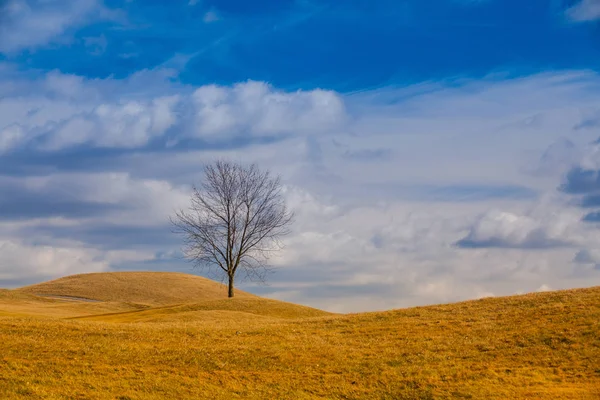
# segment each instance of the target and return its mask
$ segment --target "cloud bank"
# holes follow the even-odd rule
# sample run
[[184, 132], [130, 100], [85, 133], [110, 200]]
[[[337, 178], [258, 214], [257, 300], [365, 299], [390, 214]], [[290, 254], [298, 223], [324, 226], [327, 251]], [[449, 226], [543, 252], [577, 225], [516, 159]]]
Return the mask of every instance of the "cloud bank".
[[191, 270], [179, 257], [179, 241], [170, 231], [168, 216], [177, 208], [188, 205], [189, 187], [201, 179], [201, 164], [222, 157], [257, 163], [283, 176], [290, 205], [299, 214], [292, 234], [286, 241], [286, 249], [271, 260], [278, 270], [264, 287], [245, 282], [242, 287], [264, 295], [338, 311], [373, 310], [553, 288], [585, 286], [598, 281], [593, 253], [598, 247], [600, 229], [581, 220], [596, 207], [598, 168], [594, 150], [598, 133], [591, 129], [576, 129], [589, 110], [600, 109], [600, 98], [592, 88], [600, 86], [600, 77], [589, 71], [542, 74], [513, 79], [490, 77], [479, 80], [443, 82], [349, 94], [326, 90], [287, 91], [262, 82], [251, 81], [228, 85], [191, 85], [180, 82], [176, 71], [165, 68], [141, 71], [125, 79], [92, 79], [56, 72], [26, 74], [8, 64], [2, 64], [0, 115], [0, 239], [3, 244], [0, 286], [12, 286], [77, 272], [130, 269]]
[[[322, 90], [287, 92], [277, 90], [262, 82], [245, 82], [228, 87], [208, 85], [197, 88], [181, 87], [176, 94], [149, 94], [139, 89], [115, 94], [108, 89], [118, 83], [111, 80], [89, 82], [82, 78], [53, 72], [38, 81], [43, 90], [27, 94], [28, 82], [9, 80], [4, 81], [4, 91], [0, 85], [0, 117], [3, 121], [0, 127], [0, 151], [6, 152], [22, 149], [54, 151], [84, 146], [88, 147], [122, 149], [144, 147], [155, 143], [172, 146], [183, 140], [198, 140], [222, 142], [235, 137], [247, 139], [278, 137], [293, 134], [310, 135], [343, 127], [347, 118], [342, 99], [336, 93]], [[161, 70], [143, 79], [145, 81], [160, 77]], [[24, 91], [14, 89], [20, 86], [26, 87]]]

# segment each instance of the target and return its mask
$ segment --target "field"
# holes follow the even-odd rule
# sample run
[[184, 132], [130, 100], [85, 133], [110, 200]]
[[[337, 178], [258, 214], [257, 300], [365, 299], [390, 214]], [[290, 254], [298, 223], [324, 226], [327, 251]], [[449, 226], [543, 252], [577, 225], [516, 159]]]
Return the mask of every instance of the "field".
[[336, 315], [302, 306], [265, 299], [242, 292], [235, 299], [227, 299], [225, 287], [211, 281], [182, 274], [121, 273], [80, 275], [21, 289], [0, 292], [0, 399], [425, 399], [600, 399], [600, 288], [541, 293], [375, 313]]

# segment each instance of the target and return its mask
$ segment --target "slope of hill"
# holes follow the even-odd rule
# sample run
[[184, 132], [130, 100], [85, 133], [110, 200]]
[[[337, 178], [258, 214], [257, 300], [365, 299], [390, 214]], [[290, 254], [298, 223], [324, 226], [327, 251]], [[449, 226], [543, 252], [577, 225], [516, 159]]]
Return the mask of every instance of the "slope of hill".
[[[18, 289], [18, 292], [46, 296], [61, 296], [102, 301], [110, 301], [130, 303], [149, 306], [158, 306], [179, 304], [226, 298], [228, 292], [226, 286], [205, 278], [188, 274], [169, 272], [106, 272], [74, 275]], [[240, 298], [250, 298], [256, 296], [238, 290], [235, 295]]]
[[[165, 323], [110, 323], [90, 321], [0, 317], [0, 399], [50, 398], [147, 399], [171, 398], [184, 399], [387, 399], [391, 400], [474, 399], [504, 400], [509, 399], [600, 399], [600, 287], [502, 298], [491, 298], [461, 303], [383, 312], [300, 319], [279, 319], [235, 311], [204, 310], [203, 304], [149, 309], [138, 313], [128, 313], [127, 322], [144, 315], [151, 321], [153, 311], [162, 314], [155, 317]], [[202, 312], [202, 323], [191, 323], [184, 316]], [[228, 304], [237, 308], [235, 300]], [[220, 304], [221, 300], [206, 301]]]
[[142, 306], [130, 303], [116, 302], [91, 302], [69, 301], [60, 298], [50, 297], [38, 296], [17, 290], [2, 290], [0, 293], [0, 315], [21, 316], [31, 316], [55, 318], [66, 318], [70, 317], [139, 310]]
[[259, 316], [275, 318], [302, 318], [332, 315], [323, 311], [290, 303], [266, 299], [238, 290], [234, 299], [228, 299], [226, 286], [208, 279], [188, 274], [160, 272], [113, 272], [75, 275], [10, 291], [0, 291], [0, 312], [12, 315], [23, 315], [65, 318], [86, 317], [91, 320], [110, 322], [138, 322], [195, 321], [237, 318], [243, 318], [242, 313], [248, 314], [244, 318], [255, 318]]
[[285, 302], [255, 297], [257, 298], [238, 298], [210, 300], [195, 304], [163, 307], [155, 307], [149, 309], [89, 316], [78, 318], [93, 321], [116, 322], [162, 322], [195, 321], [207, 319], [214, 319], [217, 315], [224, 319], [231, 318], [235, 319], [240, 318], [241, 313], [252, 314], [254, 319], [257, 316], [291, 319], [328, 316], [333, 314], [321, 310]]

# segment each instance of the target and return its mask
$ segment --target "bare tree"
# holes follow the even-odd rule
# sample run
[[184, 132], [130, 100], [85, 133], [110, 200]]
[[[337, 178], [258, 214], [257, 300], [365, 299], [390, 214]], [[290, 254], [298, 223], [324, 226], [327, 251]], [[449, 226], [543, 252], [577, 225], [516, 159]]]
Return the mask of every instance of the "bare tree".
[[253, 279], [264, 280], [268, 269], [267, 261], [272, 252], [281, 248], [280, 238], [289, 233], [288, 228], [293, 219], [293, 214], [288, 211], [282, 195], [280, 178], [271, 176], [270, 172], [260, 170], [255, 164], [248, 166], [226, 161], [218, 161], [204, 167], [205, 179], [200, 188], [194, 187], [189, 210], [177, 211], [175, 217], [170, 219], [176, 231], [184, 236], [184, 255], [198, 266], [208, 268], [213, 272], [220, 272], [224, 278], [228, 279], [228, 297], [234, 297], [234, 279], [239, 269], [243, 270], [248, 278]]

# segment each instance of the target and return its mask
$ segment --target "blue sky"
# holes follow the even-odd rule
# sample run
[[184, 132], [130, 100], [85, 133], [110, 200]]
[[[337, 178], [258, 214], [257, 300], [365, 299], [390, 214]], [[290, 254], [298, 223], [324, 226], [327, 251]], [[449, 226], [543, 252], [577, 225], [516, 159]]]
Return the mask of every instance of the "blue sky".
[[244, 282], [242, 287], [263, 295], [337, 311], [362, 311], [460, 300], [478, 297], [600, 284], [600, 70], [600, 0], [442, 0], [414, 1], [262, 0], [253, 2], [230, 0], [141, 1], [137, 0], [0, 0], [0, 286], [11, 287], [80, 272], [141, 269], [191, 271], [180, 258], [179, 241], [169, 230], [168, 216], [188, 202], [191, 185], [201, 181], [201, 164], [222, 157], [259, 164], [282, 175], [289, 203], [299, 216], [285, 249], [271, 261], [277, 267], [267, 286]]
[[[71, 37], [58, 36], [45, 46], [37, 45], [33, 48], [16, 48], [8, 58], [25, 67], [46, 70], [57, 69], [64, 73], [100, 78], [111, 76], [121, 79], [141, 69], [150, 69], [170, 63], [178, 64], [181, 82], [194, 85], [212, 83], [229, 84], [250, 79], [269, 82], [279, 88], [290, 89], [326, 88], [346, 92], [455, 76], [480, 77], [496, 71], [524, 74], [543, 69], [584, 68], [596, 66], [600, 48], [597, 39], [597, 26], [593, 23], [573, 24], [565, 13], [570, 3], [558, 0], [512, 1], [482, 1], [456, 0], [420, 2], [416, 1], [268, 1], [248, 2], [228, 1], [171, 2], [157, 1], [112, 1], [105, 4], [110, 10], [103, 14], [90, 12], [87, 23], [64, 27]], [[56, 5], [57, 10], [77, 7], [65, 5]]]

